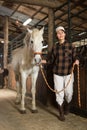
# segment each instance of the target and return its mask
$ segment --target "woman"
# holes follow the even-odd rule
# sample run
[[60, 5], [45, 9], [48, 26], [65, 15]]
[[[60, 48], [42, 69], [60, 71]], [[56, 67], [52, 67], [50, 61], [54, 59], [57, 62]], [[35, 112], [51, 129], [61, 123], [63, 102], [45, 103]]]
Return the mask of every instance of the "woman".
[[[68, 114], [69, 110], [70, 103], [72, 99], [73, 93], [73, 84], [74, 78], [72, 74], [72, 78], [71, 75], [71, 73], [73, 65], [74, 64], [78, 65], [79, 63], [79, 62], [78, 58], [76, 54], [76, 50], [73, 46], [73, 45], [67, 42], [65, 38], [66, 36], [65, 30], [64, 27], [60, 26], [56, 28], [57, 37], [58, 41], [57, 42], [54, 46], [52, 50], [52, 52], [50, 56], [51, 57], [46, 60], [48, 61], [42, 61], [42, 63], [46, 63], [46, 62], [50, 64], [53, 64], [53, 72], [54, 86], [55, 90], [60, 91], [62, 92], [56, 93], [56, 101], [58, 105], [59, 111], [59, 120], [64, 121], [65, 119], [64, 114]], [[69, 80], [70, 79], [70, 81], [67, 87], [66, 88], [67, 83]], [[65, 106], [64, 104], [65, 101]], [[71, 79], [69, 78], [71, 77]], [[61, 91], [62, 90], [64, 91]]]

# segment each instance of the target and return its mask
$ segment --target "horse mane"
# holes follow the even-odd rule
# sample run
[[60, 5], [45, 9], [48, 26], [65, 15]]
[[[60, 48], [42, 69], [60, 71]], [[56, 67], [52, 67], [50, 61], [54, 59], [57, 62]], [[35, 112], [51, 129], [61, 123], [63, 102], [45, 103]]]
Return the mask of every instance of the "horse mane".
[[27, 45], [28, 46], [30, 40], [30, 36], [31, 36], [29, 32], [28, 31], [24, 38], [23, 42], [25, 46]]

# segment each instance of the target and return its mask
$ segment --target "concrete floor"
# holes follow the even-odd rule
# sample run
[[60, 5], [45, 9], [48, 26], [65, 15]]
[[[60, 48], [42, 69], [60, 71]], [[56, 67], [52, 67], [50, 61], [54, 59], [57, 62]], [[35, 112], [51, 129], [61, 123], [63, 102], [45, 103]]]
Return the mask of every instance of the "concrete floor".
[[65, 122], [62, 122], [58, 120], [58, 114], [57, 109], [49, 106], [47, 107], [44, 106], [39, 103], [37, 103], [38, 111], [39, 112], [35, 114], [31, 113], [31, 109], [30, 111], [31, 105], [31, 99], [27, 98], [26, 99], [27, 113], [25, 114], [20, 114], [19, 110], [19, 106], [15, 105], [15, 100], [16, 92], [8, 89], [0, 89], [0, 130], [87, 130], [87, 118], [84, 118], [71, 113], [67, 116]]

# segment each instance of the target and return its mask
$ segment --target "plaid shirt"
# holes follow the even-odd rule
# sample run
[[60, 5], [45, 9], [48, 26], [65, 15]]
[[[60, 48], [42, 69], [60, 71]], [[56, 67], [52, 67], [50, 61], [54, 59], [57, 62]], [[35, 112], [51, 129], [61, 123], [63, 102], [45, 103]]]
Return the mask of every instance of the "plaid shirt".
[[63, 76], [70, 74], [72, 69], [72, 66], [74, 62], [77, 58], [76, 53], [76, 48], [73, 47], [72, 44], [69, 43], [65, 41], [63, 44], [58, 44], [60, 43], [55, 44], [52, 50], [52, 52], [48, 59], [48, 63], [54, 64], [53, 65], [53, 73], [58, 75]]

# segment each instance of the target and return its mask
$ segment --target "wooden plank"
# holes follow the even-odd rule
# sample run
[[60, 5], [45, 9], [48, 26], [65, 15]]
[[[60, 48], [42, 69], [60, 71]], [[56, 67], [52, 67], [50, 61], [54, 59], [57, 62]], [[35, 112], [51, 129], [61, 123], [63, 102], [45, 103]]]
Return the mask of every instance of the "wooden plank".
[[[49, 7], [54, 8], [58, 7], [59, 2], [57, 1], [59, 0], [10, 0], [10, 3], [14, 3], [12, 2], [16, 3], [25, 4], [29, 4], [41, 6]], [[9, 0], [4, 0], [4, 1], [9, 3]]]
[[86, 90], [86, 111], [87, 109], [87, 67], [86, 69], [85, 74], [86, 82], [85, 80]]
[[50, 9], [49, 7], [48, 12], [49, 15], [48, 16], [49, 21], [48, 26], [48, 51], [51, 52], [54, 40], [53, 41], [54, 37], [54, 13], [53, 9]]

